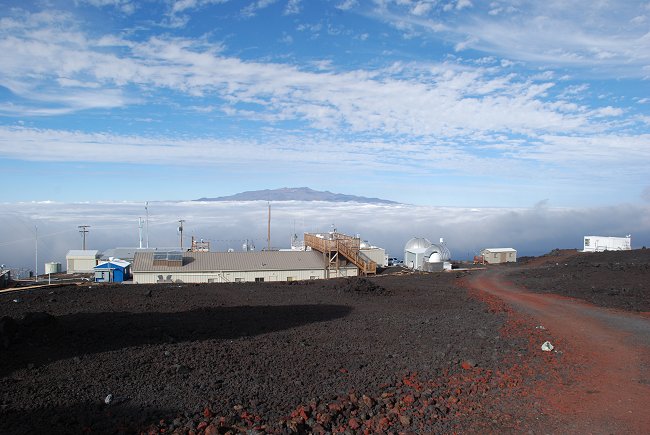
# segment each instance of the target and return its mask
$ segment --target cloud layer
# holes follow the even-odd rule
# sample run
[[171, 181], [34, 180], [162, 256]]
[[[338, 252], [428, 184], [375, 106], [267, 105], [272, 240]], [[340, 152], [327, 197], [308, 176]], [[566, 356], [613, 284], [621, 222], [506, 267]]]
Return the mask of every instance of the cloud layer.
[[[334, 224], [339, 231], [349, 234], [358, 234], [372, 244], [385, 248], [390, 256], [402, 258], [404, 245], [411, 237], [425, 237], [434, 242], [443, 236], [455, 259], [469, 259], [484, 247], [514, 247], [523, 255], [539, 255], [556, 248], [581, 248], [583, 235], [596, 234], [618, 236], [632, 234], [633, 247], [650, 246], [650, 206], [627, 206], [581, 209], [551, 208], [543, 203], [531, 208], [505, 209], [479, 209], [398, 205], [378, 205], [284, 202], [272, 204], [272, 246], [289, 248], [291, 235], [306, 232], [327, 232]], [[9, 267], [24, 267], [33, 270], [35, 261], [36, 227], [39, 235], [39, 258], [41, 274], [44, 262], [57, 261], [65, 265], [65, 255], [69, 249], [81, 249], [81, 240], [77, 225], [90, 225], [87, 241], [88, 249], [104, 250], [116, 247], [137, 247], [139, 242], [138, 217], [145, 217], [144, 203], [97, 203], [77, 204], [55, 203], [23, 203], [3, 206], [0, 215], [0, 256]], [[176, 247], [180, 244], [177, 229], [179, 219], [184, 219], [185, 247], [192, 236], [209, 241], [213, 251], [240, 250], [245, 240], [252, 240], [259, 250], [266, 245], [267, 202], [230, 202], [220, 203], [182, 202], [155, 202], [149, 204], [149, 240], [152, 247]]]

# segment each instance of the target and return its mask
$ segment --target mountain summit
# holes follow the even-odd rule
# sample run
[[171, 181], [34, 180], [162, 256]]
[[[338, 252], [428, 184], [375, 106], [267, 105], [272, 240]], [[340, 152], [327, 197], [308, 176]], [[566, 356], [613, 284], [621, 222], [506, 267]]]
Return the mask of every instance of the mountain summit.
[[350, 202], [380, 204], [397, 204], [397, 202], [389, 200], [334, 193], [327, 191], [317, 191], [306, 187], [290, 188], [270, 189], [243, 192], [228, 196], [209, 198], [201, 198], [195, 201], [256, 201], [260, 200], [269, 201], [315, 201], [338, 202]]

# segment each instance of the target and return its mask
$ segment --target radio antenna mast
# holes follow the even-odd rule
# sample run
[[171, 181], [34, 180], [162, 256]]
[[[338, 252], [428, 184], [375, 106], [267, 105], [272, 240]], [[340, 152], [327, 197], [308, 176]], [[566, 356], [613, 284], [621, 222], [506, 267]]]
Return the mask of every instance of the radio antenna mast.
[[143, 228], [142, 223], [142, 218], [140, 217], [138, 217], [139, 238], [139, 249], [142, 249], [143, 240], [142, 229]]
[[145, 223], [146, 243], [146, 247], [149, 248], [149, 238], [148, 223], [149, 221], [148, 216], [149, 218], [148, 211], [148, 202], [149, 201], [145, 202], [145, 206], [146, 218]]
[[267, 250], [271, 251], [271, 228], [270, 230], [271, 222], [271, 210], [270, 201], [268, 204], [268, 216], [267, 235]]
[[35, 282], [38, 283], [38, 228], [39, 227], [35, 226], [35, 275]]

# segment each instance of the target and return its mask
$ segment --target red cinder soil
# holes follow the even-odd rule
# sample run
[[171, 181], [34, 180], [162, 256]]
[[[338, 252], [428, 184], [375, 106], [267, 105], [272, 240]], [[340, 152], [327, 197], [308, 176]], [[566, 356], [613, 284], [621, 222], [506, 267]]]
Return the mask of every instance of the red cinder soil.
[[[535, 293], [517, 286], [506, 279], [506, 272], [513, 272], [507, 268], [497, 268], [474, 277], [468, 282], [473, 289], [505, 302], [516, 312], [537, 321], [545, 336], [537, 345], [549, 340], [555, 347], [548, 357], [560, 361], [558, 368], [560, 377], [537, 383], [531, 393], [545, 398], [547, 410], [568, 433], [650, 433], [650, 415], [647, 411], [646, 401], [650, 394], [650, 323], [646, 316], [610, 308], [598, 307], [582, 300], [545, 292]], [[593, 259], [610, 261], [614, 258], [617, 265], [630, 272], [626, 285], [647, 286], [647, 282], [641, 282], [645, 275], [646, 267], [638, 267], [638, 252], [604, 256], [594, 255], [566, 261], [563, 272], [550, 275], [551, 285], [578, 272]], [[511, 274], [522, 280], [531, 275], [535, 278], [527, 282], [530, 289], [534, 282], [545, 290], [549, 288], [538, 279], [548, 273], [546, 269], [519, 271]], [[612, 273], [600, 274], [600, 287], [618, 287], [616, 269], [609, 269]], [[620, 302], [607, 297], [594, 298], [602, 305], [622, 306]], [[645, 303], [645, 297], [637, 297], [635, 308]], [[566, 289], [565, 294], [577, 294], [573, 289]]]

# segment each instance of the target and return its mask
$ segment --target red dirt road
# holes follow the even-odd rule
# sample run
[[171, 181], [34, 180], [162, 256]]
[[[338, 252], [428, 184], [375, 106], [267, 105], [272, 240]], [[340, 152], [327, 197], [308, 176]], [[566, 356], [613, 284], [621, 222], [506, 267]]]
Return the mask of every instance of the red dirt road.
[[[476, 290], [485, 292], [502, 300], [521, 315], [532, 317], [548, 334], [548, 340], [555, 346], [554, 353], [563, 368], [564, 379], [542, 383], [535, 393], [547, 399], [548, 407], [547, 413], [556, 416], [563, 427], [555, 428], [567, 433], [650, 433], [650, 413], [647, 408], [650, 397], [650, 320], [647, 316], [611, 309], [600, 308], [586, 302], [552, 294], [543, 294], [529, 292], [507, 281], [501, 269], [474, 275], [468, 283]], [[541, 353], [541, 341], [538, 348]]]

